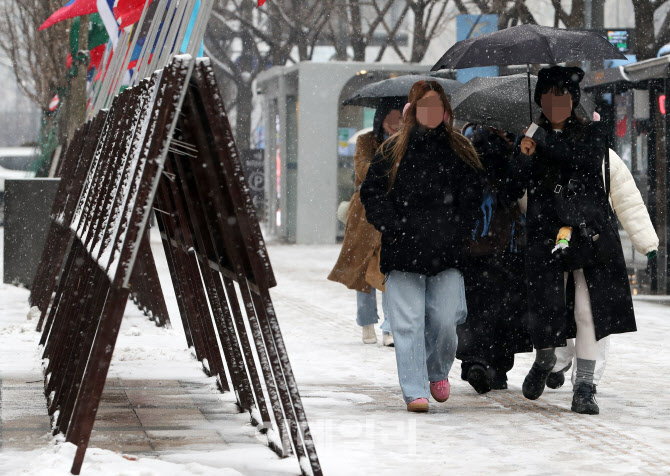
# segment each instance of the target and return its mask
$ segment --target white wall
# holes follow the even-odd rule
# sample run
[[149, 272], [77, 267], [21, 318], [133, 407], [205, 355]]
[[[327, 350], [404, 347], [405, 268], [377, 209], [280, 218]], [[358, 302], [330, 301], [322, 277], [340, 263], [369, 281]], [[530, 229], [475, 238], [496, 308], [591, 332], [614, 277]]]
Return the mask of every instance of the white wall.
[[2, 87], [2, 99], [0, 103], [0, 147], [17, 146], [28, 142], [37, 141], [39, 134], [40, 111], [23, 93], [19, 88], [8, 57], [0, 56], [0, 83]]

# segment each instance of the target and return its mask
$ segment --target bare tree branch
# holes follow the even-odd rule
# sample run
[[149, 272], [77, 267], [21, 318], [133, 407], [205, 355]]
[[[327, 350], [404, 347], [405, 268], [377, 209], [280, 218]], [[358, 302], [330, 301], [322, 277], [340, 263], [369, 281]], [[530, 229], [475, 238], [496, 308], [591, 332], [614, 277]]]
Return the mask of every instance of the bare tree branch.
[[65, 63], [66, 55], [69, 50], [69, 21], [58, 23], [43, 31], [38, 31], [39, 26], [49, 15], [62, 6], [62, 2], [55, 0], [3, 0], [0, 9], [0, 48], [11, 61], [13, 70], [19, 86], [29, 99], [44, 109], [53, 95], [57, 86], [65, 83], [66, 72]]

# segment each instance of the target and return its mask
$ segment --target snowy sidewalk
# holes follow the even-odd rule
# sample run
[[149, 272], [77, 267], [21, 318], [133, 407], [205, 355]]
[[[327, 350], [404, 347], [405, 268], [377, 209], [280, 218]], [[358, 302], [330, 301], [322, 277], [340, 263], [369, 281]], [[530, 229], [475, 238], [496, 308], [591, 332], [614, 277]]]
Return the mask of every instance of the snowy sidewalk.
[[272, 246], [269, 253], [280, 284], [272, 293], [321, 459], [327, 474], [480, 475], [485, 474], [546, 475], [566, 474], [670, 474], [670, 401], [663, 385], [670, 370], [670, 363], [664, 350], [670, 331], [670, 307], [648, 302], [635, 301], [639, 333], [612, 337], [611, 358], [598, 393], [601, 415], [593, 417], [581, 416], [570, 412], [572, 393], [570, 384], [558, 390], [548, 389], [540, 400], [531, 402], [521, 396], [521, 383], [532, 362], [531, 354], [520, 355], [510, 377], [510, 390], [479, 395], [461, 379], [458, 360], [451, 371], [452, 395], [447, 403], [439, 404], [431, 401], [430, 413], [423, 415], [407, 414], [401, 397], [392, 349], [360, 343], [360, 329], [355, 324], [355, 294], [340, 285], [324, 280], [340, 252], [338, 246]]
[[[360, 343], [360, 330], [355, 323], [355, 293], [325, 279], [339, 252], [339, 246], [269, 246], [269, 252], [279, 284], [272, 295], [325, 475], [417, 474], [438, 475], [520, 474], [524, 475], [587, 474], [670, 474], [670, 404], [666, 392], [659, 385], [670, 371], [670, 363], [663, 352], [670, 325], [670, 307], [647, 301], [636, 301], [639, 333], [613, 337], [611, 359], [598, 394], [602, 415], [590, 418], [570, 413], [571, 387], [548, 391], [535, 403], [522, 398], [519, 387], [532, 361], [530, 354], [520, 356], [510, 376], [510, 389], [481, 396], [460, 379], [458, 362], [451, 371], [452, 397], [444, 404], [431, 403], [431, 413], [420, 415], [406, 413], [397, 381], [393, 349]], [[153, 243], [174, 329], [157, 329], [129, 302], [105, 393], [82, 474], [166, 475], [171, 474], [298, 474], [295, 459], [279, 460], [264, 444], [264, 439], [248, 423], [247, 415], [236, 413], [231, 394], [219, 395], [187, 349], [160, 244]], [[34, 322], [26, 322], [28, 292], [4, 285], [0, 286], [0, 417], [0, 474], [68, 474], [74, 449], [69, 445], [53, 445], [48, 429]]]

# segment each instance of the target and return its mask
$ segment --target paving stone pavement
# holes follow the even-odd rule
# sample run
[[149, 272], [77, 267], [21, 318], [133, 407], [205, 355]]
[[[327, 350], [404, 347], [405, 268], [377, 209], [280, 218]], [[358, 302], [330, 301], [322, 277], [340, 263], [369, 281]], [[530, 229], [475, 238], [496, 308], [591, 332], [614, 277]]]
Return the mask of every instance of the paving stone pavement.
[[[231, 428], [243, 427], [248, 419], [245, 414], [240, 414], [233, 402], [224, 402], [200, 381], [195, 382], [171, 380], [137, 380], [109, 379], [106, 385], [90, 442], [91, 446], [123, 453], [149, 455], [169, 450], [195, 449], [219, 445], [223, 447], [230, 442]], [[35, 395], [43, 394], [43, 383], [39, 381], [5, 380], [0, 385], [0, 444], [3, 449], [29, 450], [43, 447], [50, 438], [50, 421], [46, 411], [46, 400], [35, 399]], [[250, 442], [256, 442], [254, 430], [248, 429], [246, 439]], [[244, 432], [238, 431], [234, 434], [237, 439]]]

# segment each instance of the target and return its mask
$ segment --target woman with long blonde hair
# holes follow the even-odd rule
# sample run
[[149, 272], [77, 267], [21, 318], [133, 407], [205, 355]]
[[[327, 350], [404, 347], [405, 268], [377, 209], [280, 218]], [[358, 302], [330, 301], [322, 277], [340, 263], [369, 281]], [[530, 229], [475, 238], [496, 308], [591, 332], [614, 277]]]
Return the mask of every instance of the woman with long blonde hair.
[[466, 238], [473, 228], [475, 214], [481, 199], [480, 171], [482, 167], [476, 152], [468, 140], [453, 128], [452, 108], [442, 87], [435, 81], [419, 81], [412, 88], [403, 112], [403, 125], [400, 131], [383, 143], [373, 161], [361, 189], [361, 198], [369, 222], [382, 233], [381, 270], [386, 276], [387, 307], [395, 343], [399, 380], [408, 411], [427, 412], [429, 393], [438, 402], [446, 401], [450, 392], [448, 375], [454, 360], [457, 346], [456, 326], [465, 321], [467, 313], [463, 280], [460, 269], [463, 264]]

